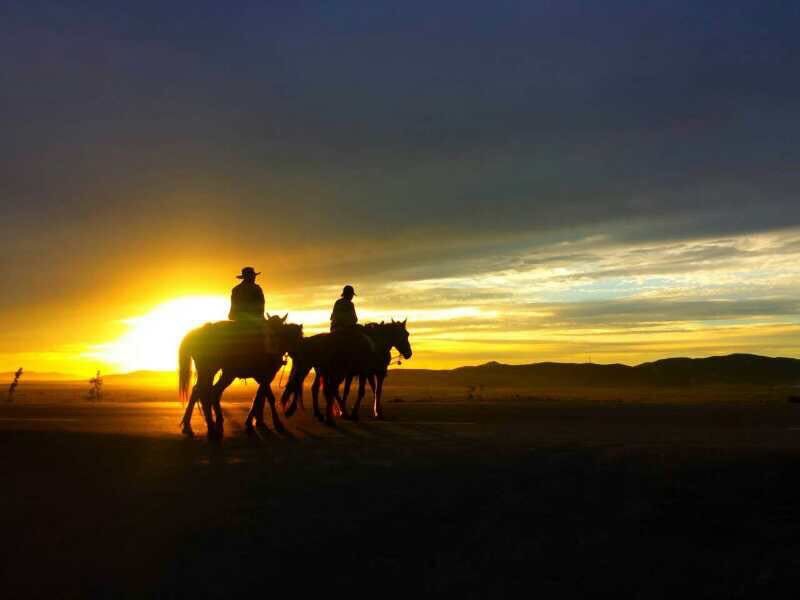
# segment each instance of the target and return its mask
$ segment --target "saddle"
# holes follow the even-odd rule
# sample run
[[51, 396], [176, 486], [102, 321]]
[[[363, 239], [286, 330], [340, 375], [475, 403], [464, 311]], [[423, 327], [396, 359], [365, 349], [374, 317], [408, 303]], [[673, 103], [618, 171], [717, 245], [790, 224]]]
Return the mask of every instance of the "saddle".
[[331, 331], [330, 335], [337, 345], [346, 346], [352, 348], [356, 348], [361, 347], [365, 350], [370, 350], [374, 349], [374, 344], [372, 340], [366, 333], [363, 325], [351, 325], [353, 326], [337, 327]]
[[274, 354], [278, 352], [275, 336], [275, 329], [269, 321], [262, 319], [248, 319], [244, 320], [230, 321], [232, 337], [231, 341], [236, 347], [241, 349], [242, 353], [251, 355], [263, 353], [270, 354]]

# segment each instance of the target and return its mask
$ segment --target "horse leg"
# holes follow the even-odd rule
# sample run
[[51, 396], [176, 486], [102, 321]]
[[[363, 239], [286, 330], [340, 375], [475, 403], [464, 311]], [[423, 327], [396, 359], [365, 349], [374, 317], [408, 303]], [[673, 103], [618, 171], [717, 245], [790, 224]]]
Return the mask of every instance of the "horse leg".
[[[360, 407], [364, 397], [365, 393], [365, 389], [366, 383], [370, 383], [370, 387], [374, 393], [375, 385], [374, 374], [369, 375], [360, 377], [358, 394], [357, 401], [358, 412], [360, 413]], [[360, 417], [356, 414], [354, 416], [356, 420]]]
[[359, 421], [359, 412], [361, 403], [365, 394], [365, 386], [367, 378], [371, 378], [371, 375], [367, 377], [360, 375], [359, 378], [359, 382], [357, 398], [354, 406], [351, 413], [350, 418], [354, 421]]
[[[290, 380], [283, 392], [280, 399], [280, 403], [283, 408], [285, 416], [290, 417], [293, 415], [297, 408], [297, 392], [293, 382], [290, 378]], [[290, 395], [292, 400], [289, 402]]]
[[[352, 381], [352, 377], [353, 376], [349, 375], [345, 378], [344, 383], [343, 392], [340, 398], [337, 393], [337, 399], [339, 402], [338, 406], [339, 412], [336, 416], [341, 416], [347, 420], [350, 416], [347, 409], [347, 399], [349, 394], [350, 388]], [[335, 413], [337, 407], [335, 405]]]
[[219, 379], [213, 386], [211, 390], [211, 402], [215, 415], [217, 435], [221, 438], [223, 436], [224, 428], [224, 417], [221, 408], [221, 397], [225, 389], [234, 381], [235, 377], [228, 374], [223, 370], [223, 371]]
[[264, 385], [266, 396], [270, 406], [271, 414], [273, 422], [273, 426], [276, 432], [282, 433], [285, 431], [285, 427], [283, 425], [277, 412], [275, 404], [276, 400], [269, 384]]
[[330, 426], [335, 426], [335, 421], [333, 409], [335, 399], [338, 394], [338, 388], [340, 381], [335, 381], [335, 386], [333, 378], [326, 377], [324, 381], [324, 391], [326, 398], [326, 408], [325, 423]]
[[201, 404], [203, 415], [205, 419], [207, 427], [207, 435], [209, 440], [216, 439], [218, 434], [214, 422], [211, 408], [212, 398], [212, 389], [214, 372], [209, 370], [202, 370], [198, 369], [198, 376], [197, 383], [195, 387], [196, 393]]
[[181, 421], [181, 429], [183, 434], [189, 437], [193, 437], [194, 433], [191, 426], [191, 420], [195, 403], [197, 402], [200, 392], [198, 385], [194, 385], [191, 394], [187, 403], [183, 417]]
[[303, 395], [304, 395], [303, 390], [304, 383], [312, 367], [299, 366], [297, 370], [297, 375], [293, 381], [293, 395], [294, 407], [299, 407], [304, 413], [305, 411]]
[[375, 391], [374, 400], [374, 409], [373, 414], [376, 419], [383, 419], [382, 404], [382, 392], [383, 384], [385, 376], [378, 374], [377, 377], [377, 383]]
[[315, 369], [315, 378], [312, 384], [311, 390], [312, 394], [313, 408], [313, 414], [318, 420], [323, 421], [323, 416], [319, 408], [319, 393], [320, 385], [322, 378], [318, 370]]
[[293, 415], [299, 405], [302, 409], [302, 389], [304, 380], [309, 370], [295, 362], [294, 362], [289, 376], [288, 381], [281, 396], [280, 401], [285, 416], [289, 417]]
[[293, 390], [284, 390], [284, 395], [292, 394], [292, 401], [285, 409], [283, 414], [287, 417], [291, 417], [296, 411], [298, 407], [304, 412], [305, 411], [303, 399], [303, 385], [301, 381]]
[[254, 427], [254, 421], [256, 426], [261, 427], [265, 426], [263, 415], [264, 400], [265, 394], [263, 385], [260, 383], [246, 419], [246, 427], [248, 431], [252, 431]]
[[[296, 386], [294, 393], [294, 406], [300, 408], [305, 413], [304, 401], [303, 382], [299, 382]], [[288, 414], [291, 416], [291, 413]]]

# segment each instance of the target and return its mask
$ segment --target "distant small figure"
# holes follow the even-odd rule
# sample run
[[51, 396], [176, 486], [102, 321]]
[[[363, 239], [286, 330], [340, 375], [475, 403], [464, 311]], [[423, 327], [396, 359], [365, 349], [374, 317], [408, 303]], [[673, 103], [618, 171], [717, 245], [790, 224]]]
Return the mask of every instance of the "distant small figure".
[[101, 376], [100, 371], [98, 370], [95, 377], [89, 380], [90, 386], [88, 394], [88, 399], [96, 401], [102, 399], [102, 392], [103, 380]]
[[330, 317], [331, 323], [330, 328], [331, 332], [347, 330], [354, 328], [358, 321], [354, 305], [352, 300], [356, 295], [354, 289], [351, 285], [346, 285], [343, 289], [341, 296], [335, 303]]
[[21, 367], [15, 372], [14, 381], [10, 384], [8, 392], [8, 396], [7, 401], [9, 402], [13, 402], [15, 391], [18, 385], [20, 379], [23, 373], [23, 369]]
[[245, 267], [241, 270], [241, 274], [235, 277], [244, 280], [232, 289], [231, 298], [231, 305], [228, 317], [232, 321], [251, 320], [264, 320], [265, 303], [265, 299], [262, 288], [255, 281], [256, 277], [261, 272], [256, 272], [253, 267]]
[[477, 401], [483, 400], [483, 395], [484, 385], [471, 385], [467, 386], [468, 392], [467, 400], [479, 400]]

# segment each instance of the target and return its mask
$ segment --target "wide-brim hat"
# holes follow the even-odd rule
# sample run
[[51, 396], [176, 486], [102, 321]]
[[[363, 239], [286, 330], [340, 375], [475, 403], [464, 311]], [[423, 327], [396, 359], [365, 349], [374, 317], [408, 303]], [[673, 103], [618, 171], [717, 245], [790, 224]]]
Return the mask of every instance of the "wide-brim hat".
[[356, 296], [353, 286], [349, 285], [347, 285], [343, 288], [341, 296], [343, 297], [347, 295], [352, 294], [352, 296]]
[[254, 268], [252, 267], [245, 267], [241, 270], [241, 274], [236, 276], [237, 278], [242, 279], [249, 275], [254, 276], [260, 275], [261, 273], [260, 272], [256, 272]]

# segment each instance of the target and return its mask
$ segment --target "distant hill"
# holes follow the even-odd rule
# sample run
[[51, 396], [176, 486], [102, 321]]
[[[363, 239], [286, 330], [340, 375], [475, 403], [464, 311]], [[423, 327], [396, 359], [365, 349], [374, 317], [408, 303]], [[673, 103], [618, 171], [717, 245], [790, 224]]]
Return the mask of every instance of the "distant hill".
[[[175, 371], [135, 371], [135, 372], [105, 375], [101, 373], [104, 383], [114, 385], [176, 385], [177, 377]], [[21, 380], [21, 385], [27, 382], [48, 383], [86, 383], [95, 373], [87, 373], [83, 378], [72, 374], [52, 372], [32, 372], [24, 371]], [[0, 383], [13, 380], [14, 372], [0, 372]]]
[[[24, 371], [21, 378], [21, 382], [31, 381], [44, 382], [49, 382], [72, 381], [76, 380], [76, 376], [67, 374], [54, 372], [34, 372]], [[0, 383], [7, 381], [9, 382], [14, 379], [15, 372], [0, 372]]]
[[[620, 364], [566, 363], [548, 362], [514, 365], [491, 362], [482, 365], [461, 367], [449, 370], [396, 369], [391, 372], [391, 385], [443, 387], [483, 386], [501, 388], [604, 387], [678, 387], [716, 385], [751, 385], [758, 386], [781, 385], [800, 385], [800, 359], [776, 358], [747, 354], [732, 354], [705, 358], [670, 358], [633, 366]], [[171, 387], [176, 385], [178, 375], [173, 371], [138, 371], [129, 373], [104, 375], [106, 385]], [[73, 376], [54, 373], [27, 373], [23, 374], [23, 381], [84, 381]], [[13, 373], [0, 373], [0, 381], [13, 379]]]
[[114, 386], [143, 386], [166, 387], [173, 387], [177, 386], [177, 371], [161, 371], [141, 370], [132, 372], [119, 374], [111, 374], [103, 377], [104, 384]]
[[621, 364], [563, 363], [548, 362], [519, 365], [510, 365], [492, 362], [481, 365], [440, 371], [401, 369], [392, 372], [393, 382], [411, 385], [416, 381], [429, 385], [479, 385], [512, 388], [563, 386], [567, 387], [668, 386], [682, 387], [700, 385], [800, 385], [800, 360], [788, 358], [775, 358], [744, 354], [695, 359], [685, 358], [672, 358], [630, 366]]

